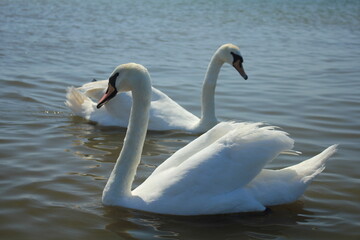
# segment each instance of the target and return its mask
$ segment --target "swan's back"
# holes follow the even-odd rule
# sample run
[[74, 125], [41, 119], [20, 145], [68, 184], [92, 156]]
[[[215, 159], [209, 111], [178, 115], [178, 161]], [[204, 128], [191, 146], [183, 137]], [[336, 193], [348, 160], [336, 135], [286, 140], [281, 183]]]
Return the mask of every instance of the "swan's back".
[[[78, 88], [69, 88], [67, 92], [67, 99], [65, 103], [75, 114], [89, 120], [96, 122], [101, 125], [110, 126], [127, 127], [132, 103], [132, 92], [124, 92], [118, 93], [116, 97], [107, 103], [103, 108], [99, 109], [96, 108], [97, 103], [106, 91], [108, 84], [108, 80], [100, 80], [102, 81], [89, 82]], [[152, 87], [152, 95], [149, 124], [148, 127], [151, 130], [160, 131], [179, 130], [188, 131], [193, 130], [196, 132], [193, 128], [200, 119], [182, 107], [168, 96], [156, 88]]]
[[[148, 204], [154, 203], [153, 208], [159, 208], [159, 212], [172, 211], [176, 204], [184, 212], [197, 212], [197, 214], [209, 214], [209, 207], [213, 208], [210, 213], [231, 212], [240, 207], [245, 211], [262, 210], [264, 207], [243, 189], [262, 169], [266, 163], [276, 157], [280, 152], [291, 149], [294, 141], [288, 137], [286, 133], [274, 129], [270, 127], [259, 127], [259, 124], [249, 124], [221, 123], [176, 153], [156, 169], [152, 175], [133, 191], [133, 195], [141, 198]], [[225, 132], [220, 133], [221, 129]]]

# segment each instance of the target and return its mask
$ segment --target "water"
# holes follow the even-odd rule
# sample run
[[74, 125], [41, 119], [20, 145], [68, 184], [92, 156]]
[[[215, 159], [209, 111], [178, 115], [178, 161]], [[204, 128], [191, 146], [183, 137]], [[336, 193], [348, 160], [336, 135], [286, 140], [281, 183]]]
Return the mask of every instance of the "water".
[[[162, 239], [358, 239], [360, 232], [360, 199], [358, 162], [359, 158], [360, 116], [360, 1], [171, 1], [45, 1], [5, 0], [0, 2], [0, 95], [1, 99], [0, 140], [0, 239]], [[153, 84], [189, 110], [199, 115], [201, 83], [210, 57], [218, 46], [231, 41], [241, 47], [249, 80], [244, 82], [230, 66], [224, 66], [220, 74], [216, 93], [217, 115], [220, 120], [261, 121], [280, 126], [296, 140], [295, 149], [304, 152], [300, 157], [281, 157], [270, 164], [269, 168], [278, 168], [294, 164], [312, 156], [331, 144], [340, 143], [340, 150], [328, 163], [326, 170], [316, 179], [299, 200], [291, 204], [273, 207], [270, 213], [183, 218], [151, 214], [120, 208], [104, 207], [101, 203], [102, 190], [122, 145], [126, 130], [100, 127], [73, 116], [63, 103], [66, 89], [70, 85], [79, 86], [94, 78], [105, 79], [118, 64], [132, 61], [146, 65], [152, 76]], [[148, 134], [134, 186], [138, 185], [165, 159], [197, 136], [169, 132]]]

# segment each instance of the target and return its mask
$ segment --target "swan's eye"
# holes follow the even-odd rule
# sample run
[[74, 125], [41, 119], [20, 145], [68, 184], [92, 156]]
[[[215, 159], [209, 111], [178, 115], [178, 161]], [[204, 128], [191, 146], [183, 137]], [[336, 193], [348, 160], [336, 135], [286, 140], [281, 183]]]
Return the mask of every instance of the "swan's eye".
[[239, 55], [232, 52], [231, 53], [233, 57], [233, 63], [236, 63], [234, 62], [240, 61], [240, 63], [243, 63], [243, 59], [242, 56]]
[[116, 73], [109, 78], [109, 84], [116, 89], [115, 84], [117, 78], [119, 74], [120, 73]]

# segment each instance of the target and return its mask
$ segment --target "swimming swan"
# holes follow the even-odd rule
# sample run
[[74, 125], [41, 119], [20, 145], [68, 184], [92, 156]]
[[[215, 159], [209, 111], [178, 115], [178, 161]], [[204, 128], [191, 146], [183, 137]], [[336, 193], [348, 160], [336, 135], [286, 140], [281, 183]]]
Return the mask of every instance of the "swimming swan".
[[[159, 90], [153, 87], [152, 92], [148, 129], [158, 131], [179, 130], [194, 133], [199, 133], [204, 132], [216, 125], [218, 121], [215, 115], [215, 108], [214, 97], [216, 84], [220, 69], [224, 63], [229, 63], [237, 70], [244, 79], [248, 78], [242, 65], [243, 61], [239, 48], [232, 44], [225, 44], [218, 49], [213, 56], [208, 67], [203, 85], [202, 94], [202, 114], [200, 119], [196, 116], [182, 107], [168, 96]], [[66, 104], [75, 114], [89, 120], [96, 122], [101, 125], [112, 126], [127, 127], [129, 118], [132, 101], [132, 96], [129, 92], [119, 94], [102, 109], [96, 109], [96, 103], [104, 93], [107, 87], [107, 80], [103, 80], [85, 84], [81, 87], [76, 89], [72, 87], [68, 89]], [[116, 78], [112, 74], [109, 79], [111, 81]]]
[[143, 183], [133, 190], [131, 188], [141, 156], [148, 124], [152, 91], [150, 77], [146, 69], [140, 65], [131, 63], [118, 66], [110, 76], [116, 76], [110, 80], [106, 93], [100, 100], [97, 107], [101, 107], [112, 99], [117, 92], [132, 91], [133, 101], [128, 128], [122, 149], [103, 191], [102, 200], [104, 205], [119, 206], [156, 213], [176, 215], [201, 215], [233, 213], [265, 210], [265, 206], [282, 204], [294, 201], [301, 196], [313, 178], [324, 169], [326, 160], [336, 151], [336, 145], [331, 146], [318, 155], [299, 164], [278, 170], [263, 169], [264, 165], [282, 152], [290, 150], [293, 146], [293, 140], [289, 138], [285, 132], [277, 130], [273, 127], [261, 127], [259, 123], [238, 123], [224, 122], [220, 123], [175, 153], [158, 167], [154, 171]]

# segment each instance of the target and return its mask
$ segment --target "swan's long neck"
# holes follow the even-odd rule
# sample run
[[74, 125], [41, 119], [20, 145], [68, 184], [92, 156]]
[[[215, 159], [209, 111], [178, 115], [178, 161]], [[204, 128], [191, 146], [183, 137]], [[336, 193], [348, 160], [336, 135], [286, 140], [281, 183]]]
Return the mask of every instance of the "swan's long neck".
[[202, 109], [201, 122], [205, 123], [210, 122], [217, 122], [217, 119], [215, 115], [215, 89], [219, 73], [222, 66], [224, 62], [222, 61], [218, 58], [216, 52], [215, 54], [212, 58], [209, 64], [206, 75], [204, 80], [202, 92]]
[[138, 85], [133, 85], [132, 90], [133, 102], [130, 116], [128, 129], [125, 138], [122, 150], [106, 185], [103, 192], [103, 203], [109, 205], [115, 204], [120, 200], [131, 196], [131, 188], [136, 172], [138, 164], [139, 166], [142, 151], [147, 129], [149, 117], [149, 112], [151, 96], [151, 87], [150, 78]]

